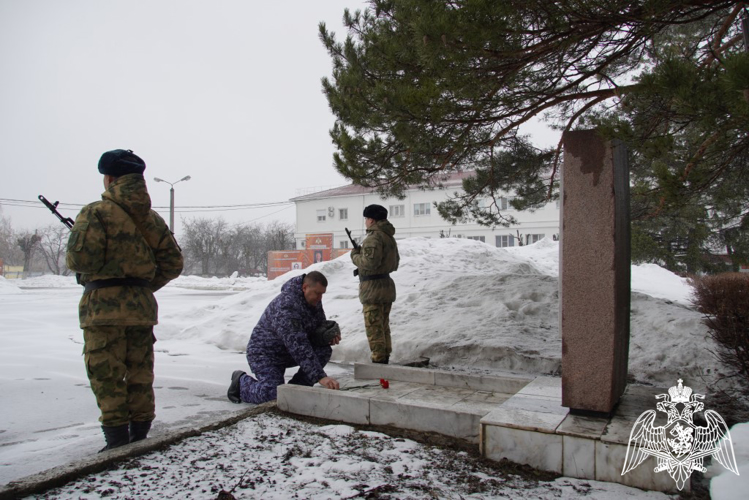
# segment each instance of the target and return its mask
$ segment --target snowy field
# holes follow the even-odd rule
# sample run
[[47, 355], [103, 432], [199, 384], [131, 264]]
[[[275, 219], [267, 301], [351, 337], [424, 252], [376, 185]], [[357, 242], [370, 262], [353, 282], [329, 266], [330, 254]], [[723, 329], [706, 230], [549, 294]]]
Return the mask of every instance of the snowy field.
[[[369, 490], [396, 498], [578, 498], [667, 498], [663, 495], [604, 483], [564, 478], [531, 485], [516, 477], [501, 477], [466, 458], [465, 470], [455, 472], [460, 454], [341, 425], [320, 427], [266, 414], [224, 430], [188, 440], [162, 454], [145, 455], [131, 468], [99, 474], [55, 493], [54, 498], [131, 498], [147, 484], [149, 497], [214, 498], [218, 484], [230, 489], [252, 465], [263, 473], [252, 480], [253, 488], [234, 491], [238, 498], [352, 498]], [[426, 356], [436, 368], [486, 373], [558, 374], [561, 362], [561, 340], [558, 325], [558, 243], [545, 240], [531, 246], [500, 249], [472, 240], [415, 238], [400, 241], [401, 267], [394, 275], [399, 294], [391, 316], [394, 350], [391, 361], [396, 363]], [[47, 276], [21, 281], [0, 280], [0, 316], [2, 320], [0, 362], [0, 484], [93, 454], [103, 445], [94, 398], [89, 390], [82, 359], [82, 335], [77, 323], [77, 305], [81, 291], [72, 278]], [[300, 273], [296, 271], [270, 282], [256, 278], [213, 278], [181, 277], [159, 292], [160, 323], [155, 329], [157, 419], [152, 433], [198, 425], [239, 410], [224, 396], [233, 369], [248, 369], [243, 353], [250, 331], [285, 280]], [[697, 392], [706, 394], [705, 407], [711, 410], [710, 393], [720, 369], [709, 351], [711, 343], [697, 313], [689, 307], [690, 290], [684, 279], [654, 265], [632, 267], [632, 303], [629, 371], [631, 380], [670, 388], [680, 377]], [[327, 316], [339, 322], [344, 336], [327, 370], [330, 376], [351, 372], [351, 363], [368, 361], [368, 351], [357, 293], [358, 287], [348, 255], [310, 267], [326, 274], [330, 284], [323, 301]], [[749, 424], [740, 424], [731, 430], [741, 478], [714, 466], [713, 498], [745, 498], [736, 494], [749, 486]], [[449, 454], [450, 473], [431, 470], [442, 454]], [[394, 483], [411, 489], [387, 491]], [[462, 488], [478, 479], [483, 486]], [[194, 484], [188, 490], [183, 475]], [[376, 452], [385, 459], [371, 461]]]

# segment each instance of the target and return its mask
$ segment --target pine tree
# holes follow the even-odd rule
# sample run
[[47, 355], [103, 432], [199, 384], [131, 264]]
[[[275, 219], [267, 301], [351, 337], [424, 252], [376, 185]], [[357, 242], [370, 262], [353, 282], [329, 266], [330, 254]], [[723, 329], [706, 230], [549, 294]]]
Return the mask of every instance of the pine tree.
[[726, 1], [647, 0], [491, 1], [372, 0], [367, 10], [343, 14], [349, 36], [341, 43], [321, 24], [320, 36], [333, 61], [333, 79], [323, 79], [323, 90], [337, 119], [330, 134], [338, 151], [333, 157], [337, 170], [355, 183], [377, 189], [381, 194], [401, 196], [409, 185], [436, 186], [451, 172], [474, 169], [477, 176], [464, 182], [465, 193], [438, 207], [441, 215], [452, 221], [470, 218], [489, 225], [512, 223], [496, 202], [499, 191], [514, 190], [519, 196], [512, 201], [516, 208], [533, 208], [554, 197], [560, 150], [539, 151], [517, 129], [533, 117], [543, 117], [560, 130], [599, 127], [605, 135], [626, 140], [632, 152], [633, 213], [645, 223], [633, 229], [643, 260], [668, 258], [674, 269], [686, 266], [680, 248], [686, 245], [691, 261], [690, 270], [705, 268], [701, 254], [725, 243], [737, 259], [746, 259], [748, 230], [745, 152], [749, 90], [749, 60], [742, 45], [739, 16], [743, 4]]

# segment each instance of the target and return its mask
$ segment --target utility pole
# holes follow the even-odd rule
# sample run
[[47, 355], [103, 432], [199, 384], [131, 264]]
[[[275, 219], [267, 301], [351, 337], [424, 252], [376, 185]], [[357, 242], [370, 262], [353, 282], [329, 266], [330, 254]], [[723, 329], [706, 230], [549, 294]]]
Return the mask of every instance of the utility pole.
[[173, 183], [154, 176], [154, 181], [158, 182], [162, 182], [170, 184], [170, 221], [169, 228], [172, 233], [174, 232], [174, 185], [180, 182], [190, 180], [191, 176], [188, 175], [181, 179]]

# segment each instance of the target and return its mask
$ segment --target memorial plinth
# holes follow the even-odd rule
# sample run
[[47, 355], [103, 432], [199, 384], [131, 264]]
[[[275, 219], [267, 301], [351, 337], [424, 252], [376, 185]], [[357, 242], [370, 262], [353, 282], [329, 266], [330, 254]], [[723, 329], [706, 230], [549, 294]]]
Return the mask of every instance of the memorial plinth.
[[610, 414], [626, 387], [629, 341], [630, 275], [629, 188], [629, 174], [625, 145], [616, 141], [604, 141], [595, 130], [565, 132], [563, 136], [564, 156], [561, 180], [560, 297], [560, 328], [562, 336], [562, 405], [577, 413]]

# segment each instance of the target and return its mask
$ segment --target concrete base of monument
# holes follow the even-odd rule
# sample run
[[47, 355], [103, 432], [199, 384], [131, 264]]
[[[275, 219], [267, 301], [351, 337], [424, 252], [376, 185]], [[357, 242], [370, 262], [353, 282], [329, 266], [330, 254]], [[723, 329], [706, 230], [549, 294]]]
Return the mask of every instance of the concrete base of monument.
[[[436, 370], [390, 365], [368, 364], [355, 364], [354, 378], [340, 378], [341, 391], [333, 391], [318, 387], [306, 387], [287, 384], [279, 387], [277, 402], [279, 409], [293, 413], [356, 424], [387, 425], [408, 429], [438, 433], [479, 444], [480, 422], [484, 416], [494, 410], [524, 386], [532, 381], [528, 378], [508, 377], [471, 376]], [[380, 379], [387, 380], [387, 389], [381, 384]]]
[[[622, 475], [630, 434], [636, 420], [644, 411], [654, 409], [657, 402], [654, 395], [667, 393], [666, 389], [629, 385], [611, 417], [590, 417], [571, 414], [568, 408], [561, 406], [561, 378], [549, 377], [538, 377], [506, 401], [498, 408], [485, 415], [481, 420], [481, 452], [485, 457], [496, 460], [503, 458], [572, 477], [619, 483], [643, 489], [679, 493], [676, 484], [666, 471], [655, 473], [656, 459], [650, 456], [634, 469]], [[681, 491], [687, 492], [691, 489], [688, 480]]]
[[[620, 483], [647, 490], [678, 492], [675, 481], [665, 472], [655, 473], [655, 457], [649, 457], [633, 470], [622, 476], [628, 441], [633, 424], [643, 411], [655, 408], [655, 395], [666, 393], [664, 389], [641, 386], [628, 386], [612, 417], [595, 417], [572, 415], [566, 407], [561, 406], [561, 378], [549, 377], [529, 378], [512, 374], [501, 376], [469, 375], [424, 368], [371, 364], [356, 364], [353, 378], [340, 379], [341, 391], [333, 391], [318, 387], [287, 385], [279, 386], [277, 402], [279, 409], [292, 413], [354, 424], [388, 426], [441, 434], [465, 440], [478, 446], [482, 455], [493, 460], [505, 459], [571, 477]], [[689, 481], [681, 491], [689, 491]], [[380, 379], [388, 381], [385, 389]]]

